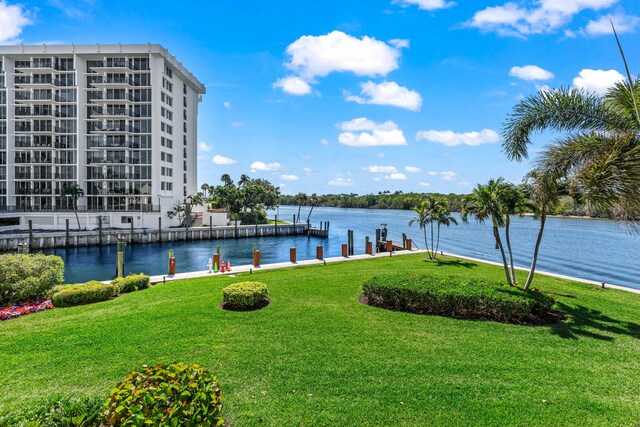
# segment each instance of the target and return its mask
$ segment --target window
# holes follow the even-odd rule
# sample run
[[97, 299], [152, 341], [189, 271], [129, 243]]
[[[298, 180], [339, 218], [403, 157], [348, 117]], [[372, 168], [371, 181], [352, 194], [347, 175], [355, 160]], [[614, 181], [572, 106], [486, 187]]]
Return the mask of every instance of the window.
[[186, 95], [187, 95], [187, 87], [186, 83], [183, 83], [183, 94]]
[[162, 84], [163, 88], [167, 90], [167, 91], [171, 93], [173, 90], [173, 84], [167, 80], [168, 79], [163, 78], [163, 82]]
[[165, 66], [165, 75], [166, 75], [170, 78], [172, 78], [172, 71], [169, 67]]
[[163, 107], [161, 107], [161, 113], [162, 117], [167, 118], [165, 119], [172, 120], [173, 118], [173, 113], [167, 109]]
[[172, 106], [173, 102], [173, 98], [163, 92], [161, 92], [161, 101], [165, 103], [170, 106]]

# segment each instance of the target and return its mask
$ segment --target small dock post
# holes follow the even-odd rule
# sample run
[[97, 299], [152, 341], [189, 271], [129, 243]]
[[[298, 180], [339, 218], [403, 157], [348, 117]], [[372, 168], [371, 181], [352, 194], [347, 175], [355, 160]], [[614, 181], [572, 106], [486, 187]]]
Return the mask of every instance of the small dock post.
[[161, 215], [158, 219], [158, 243], [162, 243], [162, 218]]
[[323, 254], [323, 247], [322, 245], [318, 245], [316, 249], [316, 259], [321, 260], [323, 260], [324, 259]]
[[408, 250], [412, 250], [412, 239], [408, 238], [407, 238], [405, 242], [405, 249]]
[[122, 235], [117, 235], [117, 259], [116, 274], [117, 278], [123, 277], [124, 271], [124, 250], [126, 245], [126, 241]]
[[367, 255], [371, 255], [373, 254], [372, 247], [372, 242], [370, 242], [369, 237], [370, 236], [366, 236], [365, 243], [365, 252]]
[[209, 239], [210, 241], [213, 237], [212, 220], [212, 215], [210, 215], [209, 218]]
[[70, 235], [69, 226], [69, 221], [68, 217], [65, 221], [66, 225], [65, 244], [65, 246], [68, 250], [69, 246]]
[[342, 256], [344, 257], [348, 257], [348, 244], [342, 244]]
[[296, 263], [296, 252], [297, 252], [295, 247], [291, 247], [290, 250], [290, 262], [292, 263]]
[[99, 233], [99, 237], [98, 241], [100, 246], [102, 246], [103, 242], [102, 231], [102, 216], [100, 215], [98, 215], [98, 221]]
[[28, 249], [30, 253], [32, 249], [33, 235], [33, 225], [32, 220], [28, 220], [29, 234]]
[[253, 266], [255, 267], [259, 267], [260, 265], [260, 250], [255, 249], [253, 252]]

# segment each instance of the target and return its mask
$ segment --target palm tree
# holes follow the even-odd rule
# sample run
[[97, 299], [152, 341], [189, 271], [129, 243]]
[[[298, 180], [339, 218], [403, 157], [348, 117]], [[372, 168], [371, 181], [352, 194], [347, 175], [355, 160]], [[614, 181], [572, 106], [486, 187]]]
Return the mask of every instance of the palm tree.
[[297, 218], [296, 222], [300, 222], [300, 220], [301, 206], [305, 204], [308, 200], [308, 196], [304, 193], [297, 193], [299, 194], [295, 197], [298, 202], [299, 206], [298, 209]]
[[416, 223], [420, 226], [418, 227], [423, 230], [425, 244], [425, 248], [431, 260], [431, 254], [429, 251], [427, 236], [427, 224], [430, 224], [432, 220], [431, 217], [431, 212], [426, 201], [422, 201], [418, 206], [412, 209], [417, 213], [417, 217], [411, 219], [408, 224], [410, 226]]
[[445, 199], [440, 199], [438, 208], [432, 214], [432, 225], [434, 221], [437, 225], [437, 236], [435, 250], [432, 243], [433, 256], [433, 259], [436, 259], [439, 246], [441, 225], [443, 225], [448, 227], [452, 224], [458, 225], [457, 221], [451, 214], [448, 205], [448, 201]]
[[309, 223], [311, 215], [313, 211], [314, 207], [319, 206], [320, 202], [320, 200], [316, 193], [313, 193], [309, 198], [308, 200], [311, 207], [310, 211], [307, 218], [307, 223]]
[[528, 191], [530, 200], [533, 202], [535, 218], [540, 218], [540, 227], [536, 242], [530, 270], [525, 284], [523, 289], [528, 289], [532, 282], [534, 275], [540, 246], [548, 213], [553, 211], [558, 205], [560, 198], [560, 186], [559, 181], [548, 175], [535, 170], [527, 175], [525, 179], [525, 185]]
[[78, 230], [81, 229], [78, 216], [77, 209], [77, 201], [79, 198], [84, 197], [84, 190], [77, 184], [73, 184], [65, 186], [61, 189], [61, 195], [72, 198], [73, 207], [77, 222]]
[[520, 188], [511, 183], [504, 183], [500, 192], [501, 194], [501, 202], [503, 206], [503, 212], [505, 221], [505, 239], [509, 256], [509, 261], [512, 280], [514, 284], [517, 282], [515, 271], [510, 236], [510, 217], [515, 214], [522, 215], [526, 212], [534, 209], [534, 206], [528, 202], [526, 197]]
[[500, 250], [507, 282], [511, 286], [513, 283], [499, 232], [499, 227], [503, 227], [505, 224], [503, 212], [502, 194], [501, 193], [504, 188], [504, 182], [503, 178], [492, 179], [485, 185], [478, 184], [471, 194], [467, 196], [463, 199], [463, 205], [461, 215], [463, 222], [468, 222], [468, 215], [473, 215], [478, 222], [482, 223], [487, 219], [491, 219], [493, 227], [493, 233], [496, 244], [496, 249]]
[[570, 187], [582, 194], [585, 201], [594, 208], [612, 212], [614, 217], [630, 226], [630, 230], [639, 232], [640, 204], [640, 116], [637, 100], [640, 96], [640, 79], [632, 79], [621, 48], [620, 48], [628, 79], [615, 85], [603, 96], [580, 89], [570, 88], [542, 91], [525, 99], [515, 106], [503, 129], [503, 150], [511, 160], [522, 161], [528, 157], [528, 146], [531, 142], [531, 135], [550, 130], [567, 134], [544, 151], [536, 166], [536, 172], [558, 178], [568, 178]]

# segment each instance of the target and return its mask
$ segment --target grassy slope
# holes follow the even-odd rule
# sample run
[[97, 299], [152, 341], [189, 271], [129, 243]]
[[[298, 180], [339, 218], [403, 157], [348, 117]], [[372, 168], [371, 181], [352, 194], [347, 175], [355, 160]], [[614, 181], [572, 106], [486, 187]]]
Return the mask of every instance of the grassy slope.
[[0, 323], [0, 411], [19, 406], [53, 392], [104, 395], [126, 372], [143, 364], [177, 361], [199, 363], [218, 373], [224, 392], [225, 416], [234, 426], [257, 425], [528, 425], [637, 425], [640, 419], [640, 296], [538, 276], [536, 285], [542, 289], [574, 295], [577, 299], [558, 296], [559, 306], [570, 315], [568, 323], [553, 327], [532, 327], [401, 313], [362, 305], [357, 301], [363, 280], [383, 270], [407, 271], [434, 269], [502, 279], [502, 270], [494, 266], [449, 260], [439, 266], [423, 262], [423, 256], [415, 255], [256, 273], [250, 278], [267, 282], [273, 302], [268, 308], [253, 312], [228, 312], [218, 309], [222, 287], [249, 276], [206, 278], [163, 284], [104, 303], [52, 311]]

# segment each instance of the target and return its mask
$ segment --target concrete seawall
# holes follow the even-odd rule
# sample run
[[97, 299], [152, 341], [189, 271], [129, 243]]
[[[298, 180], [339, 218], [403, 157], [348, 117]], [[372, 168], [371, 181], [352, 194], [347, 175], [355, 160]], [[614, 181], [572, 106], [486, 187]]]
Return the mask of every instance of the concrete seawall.
[[[109, 229], [86, 231], [34, 231], [30, 236], [29, 232], [19, 231], [12, 233], [0, 234], [0, 251], [17, 251], [19, 244], [28, 244], [31, 252], [42, 249], [116, 244], [118, 235], [123, 236], [128, 243], [152, 243], [176, 241], [226, 239], [235, 238], [235, 226], [230, 226], [217, 227], [167, 228], [160, 231], [156, 229]], [[303, 235], [307, 233], [307, 224], [289, 224], [277, 225], [269, 224], [267, 225], [239, 225], [237, 233], [239, 238], [257, 237], [283, 235]]]

